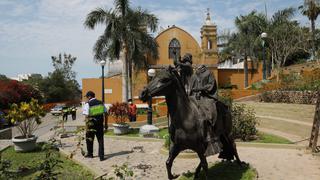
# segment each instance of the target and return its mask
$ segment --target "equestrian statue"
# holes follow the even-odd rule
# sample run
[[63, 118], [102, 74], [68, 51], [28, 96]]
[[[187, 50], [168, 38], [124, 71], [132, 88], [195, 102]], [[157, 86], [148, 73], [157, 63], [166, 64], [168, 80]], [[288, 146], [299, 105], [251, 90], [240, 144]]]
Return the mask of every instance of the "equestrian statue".
[[175, 67], [170, 67], [160, 71], [149, 83], [140, 94], [139, 98], [145, 102], [150, 98], [156, 96], [165, 96], [169, 115], [171, 121], [169, 129], [171, 143], [168, 157], [166, 164], [168, 179], [176, 179], [179, 175], [173, 175], [171, 171], [172, 165], [174, 160], [182, 150], [190, 149], [197, 153], [200, 160], [195, 172], [195, 179], [199, 178], [199, 174], [202, 167], [207, 178], [208, 164], [206, 158], [208, 156], [214, 155], [219, 153], [219, 158], [230, 161], [235, 159], [239, 165], [243, 164], [239, 158], [234, 140], [232, 136], [232, 122], [231, 113], [229, 107], [223, 103], [217, 100], [216, 94], [217, 88], [216, 82], [212, 73], [203, 65], [198, 66], [193, 74], [192, 63], [192, 54], [186, 54], [182, 59], [174, 60]]

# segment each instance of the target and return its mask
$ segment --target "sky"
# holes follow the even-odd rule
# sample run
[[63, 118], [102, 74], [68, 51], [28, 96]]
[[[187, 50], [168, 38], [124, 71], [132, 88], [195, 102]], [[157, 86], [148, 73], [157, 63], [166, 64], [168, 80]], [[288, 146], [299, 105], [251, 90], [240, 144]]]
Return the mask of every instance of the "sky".
[[[84, 28], [83, 23], [86, 16], [90, 11], [98, 7], [103, 7], [109, 9], [113, 7], [113, 0], [0, 0], [0, 74], [4, 74], [9, 77], [15, 77], [19, 74], [30, 73], [38, 73], [45, 76], [54, 69], [51, 63], [51, 56], [56, 56], [60, 53], [69, 53], [78, 58], [73, 68], [77, 75], [77, 79], [81, 85], [81, 78], [99, 77], [101, 74], [101, 67], [94, 63], [92, 49], [94, 44], [98, 37], [103, 31], [103, 26], [98, 27], [95, 31]], [[288, 7], [294, 7], [296, 8], [302, 4], [304, 0], [131, 0], [131, 7], [141, 7], [156, 15], [159, 19], [159, 29], [174, 25], [183, 28], [200, 41], [200, 29], [204, 22], [206, 15], [207, 8], [210, 9], [211, 17], [212, 21], [217, 25], [218, 33], [235, 30], [234, 24], [234, 20], [236, 16], [247, 14], [253, 10], [260, 12], [265, 12], [265, 2], [267, 6], [267, 13], [269, 17], [278, 10]], [[308, 19], [297, 12], [295, 19], [305, 26], [309, 26]]]

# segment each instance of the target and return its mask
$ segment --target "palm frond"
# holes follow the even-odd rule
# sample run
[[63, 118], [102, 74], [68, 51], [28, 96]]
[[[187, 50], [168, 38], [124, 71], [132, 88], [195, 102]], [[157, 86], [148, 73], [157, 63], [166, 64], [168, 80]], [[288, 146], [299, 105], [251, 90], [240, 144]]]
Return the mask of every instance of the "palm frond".
[[115, 9], [117, 10], [117, 14], [118, 13], [123, 17], [125, 17], [130, 8], [130, 5], [129, 0], [114, 0]]
[[109, 11], [102, 8], [97, 8], [89, 13], [86, 18], [84, 24], [84, 26], [90, 29], [94, 29], [98, 24], [106, 24], [109, 20], [111, 18], [112, 10], [109, 10]]
[[273, 24], [279, 24], [283, 22], [288, 21], [295, 15], [296, 9], [291, 7], [292, 8], [288, 8], [281, 10], [277, 11], [273, 16], [272, 18]]

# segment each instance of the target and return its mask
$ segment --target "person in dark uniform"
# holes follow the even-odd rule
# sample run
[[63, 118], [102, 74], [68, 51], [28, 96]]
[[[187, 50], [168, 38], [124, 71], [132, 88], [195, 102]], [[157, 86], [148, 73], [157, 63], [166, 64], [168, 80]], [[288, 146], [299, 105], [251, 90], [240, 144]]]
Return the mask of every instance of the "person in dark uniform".
[[76, 120], [76, 114], [77, 108], [74, 106], [72, 106], [70, 110], [72, 112], [70, 112], [72, 116], [72, 120]]
[[93, 148], [94, 136], [96, 136], [98, 141], [99, 147], [98, 154], [101, 162], [102, 161], [104, 160], [104, 133], [103, 128], [104, 130], [103, 123], [103, 115], [106, 111], [106, 110], [102, 102], [96, 99], [95, 96], [94, 92], [90, 91], [88, 91], [85, 96], [88, 100], [88, 102], [84, 105], [83, 110], [83, 115], [85, 115], [86, 119], [86, 127], [87, 129], [86, 136], [87, 154], [84, 156], [87, 158], [93, 158]]
[[62, 109], [63, 121], [67, 121], [69, 112], [69, 108], [66, 106], [65, 105]]

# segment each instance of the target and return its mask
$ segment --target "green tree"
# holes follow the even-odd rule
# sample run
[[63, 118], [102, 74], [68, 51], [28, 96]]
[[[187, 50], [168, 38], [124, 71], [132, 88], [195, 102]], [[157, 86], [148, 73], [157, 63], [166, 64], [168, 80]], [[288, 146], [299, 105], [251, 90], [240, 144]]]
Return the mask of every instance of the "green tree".
[[77, 58], [72, 56], [73, 55], [64, 53], [62, 56], [61, 52], [58, 56], [53, 56], [51, 57], [53, 66], [54, 67], [56, 71], [61, 71], [65, 76], [68, 80], [72, 80], [75, 79], [76, 75], [76, 74], [73, 70], [72, 72], [72, 67], [74, 64]]
[[152, 56], [154, 59], [158, 59], [158, 45], [154, 39], [147, 31], [155, 32], [158, 24], [158, 19], [147, 11], [140, 8], [131, 9], [129, 0], [114, 0], [114, 8], [109, 10], [101, 8], [98, 8], [92, 11], [88, 14], [84, 23], [84, 26], [90, 29], [94, 29], [99, 23], [106, 26], [103, 34], [99, 37], [94, 46], [93, 50], [96, 61], [100, 61], [109, 58], [112, 60], [121, 58], [123, 62], [122, 74], [122, 80], [124, 84], [122, 93], [123, 101], [127, 101], [129, 97], [132, 97], [131, 85], [132, 77], [132, 67], [137, 68], [141, 68], [146, 67], [146, 61], [148, 56]]
[[247, 87], [248, 82], [247, 57], [251, 59], [260, 59], [262, 54], [262, 45], [260, 36], [262, 32], [268, 32], [267, 45], [268, 51], [271, 57], [272, 70], [276, 64], [277, 69], [293, 62], [287, 62], [289, 61], [293, 61], [301, 57], [307, 57], [308, 42], [307, 41], [307, 34], [304, 28], [300, 26], [298, 22], [292, 20], [296, 10], [293, 8], [286, 8], [275, 13], [269, 21], [263, 14], [254, 11], [244, 16], [238, 16], [235, 21], [237, 32], [228, 35], [228, 34], [223, 35], [222, 38], [227, 41], [226, 46], [220, 54], [221, 57], [229, 59], [238, 54], [244, 55], [245, 84]]
[[72, 100], [79, 99], [81, 94], [81, 92], [79, 88], [79, 85], [76, 80], [69, 80], [67, 79], [62, 71], [55, 70], [54, 72], [48, 74], [41, 83], [39, 88], [44, 94], [44, 96], [46, 100], [46, 102], [58, 102]]
[[7, 76], [6, 75], [0, 74], [0, 80], [9, 80]]
[[45, 98], [45, 102], [58, 102], [62, 101], [75, 100], [79, 99], [81, 95], [80, 86], [76, 80], [76, 73], [72, 69], [73, 66], [77, 58], [69, 54], [64, 53], [62, 56], [61, 52], [58, 56], [53, 56], [51, 57], [54, 70], [53, 72], [48, 73], [48, 76], [44, 77], [38, 75], [34, 75], [29, 78], [26, 82], [32, 85], [40, 90]]
[[239, 54], [243, 56], [244, 58], [244, 69], [245, 79], [244, 84], [246, 88], [248, 85], [248, 60], [249, 56], [252, 61], [257, 57], [256, 49], [260, 47], [261, 48], [260, 34], [265, 30], [267, 26], [266, 17], [262, 14], [255, 11], [253, 11], [249, 13], [250, 14], [237, 16], [235, 20], [236, 29], [237, 27], [237, 32], [233, 34], [229, 37], [229, 46], [226, 50], [226, 52], [231, 52]]
[[39, 89], [39, 87], [43, 80], [43, 78], [41, 74], [31, 74], [31, 75], [28, 79], [24, 80], [23, 79], [23, 83], [29, 84], [30, 85], [37, 89]]
[[268, 32], [269, 35], [268, 42], [269, 51], [271, 52], [271, 57], [273, 62], [276, 66], [276, 71], [279, 72], [279, 69], [284, 66], [292, 55], [300, 51], [308, 52], [308, 48], [307, 35], [300, 26], [298, 22], [291, 19], [295, 13], [295, 8], [286, 8], [275, 13], [271, 19], [269, 23]]
[[315, 55], [316, 49], [316, 37], [315, 39], [316, 33], [315, 22], [318, 17], [320, 13], [320, 1], [318, 0], [304, 0], [304, 4], [301, 6], [299, 8], [304, 16], [307, 16], [311, 23], [312, 42], [312, 54], [314, 59], [316, 55], [316, 53]]

